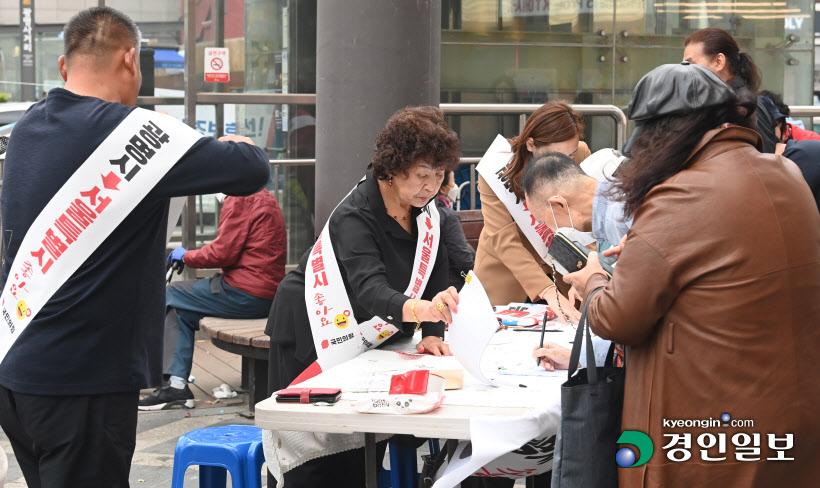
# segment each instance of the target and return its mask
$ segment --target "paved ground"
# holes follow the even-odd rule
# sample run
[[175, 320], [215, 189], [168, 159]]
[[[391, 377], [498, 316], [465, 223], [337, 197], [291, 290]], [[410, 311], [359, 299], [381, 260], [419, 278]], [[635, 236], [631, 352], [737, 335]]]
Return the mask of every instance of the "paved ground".
[[[196, 407], [190, 410], [178, 409], [154, 412], [139, 412], [137, 442], [130, 475], [130, 485], [135, 488], [171, 487], [174, 451], [177, 440], [183, 434], [197, 428], [233, 424], [253, 424], [253, 420], [248, 417], [247, 395], [240, 393], [235, 399], [217, 400], [213, 397], [213, 389], [225, 382], [236, 390], [240, 388], [241, 357], [215, 348], [204, 335], [198, 335], [192, 373], [196, 380], [190, 386], [195, 395]], [[0, 429], [0, 444], [9, 456], [9, 467], [6, 488], [26, 488], [26, 484], [5, 434]], [[185, 488], [195, 488], [199, 486], [198, 467], [190, 467], [186, 475]], [[153, 390], [143, 390], [142, 395], [148, 395]], [[185, 418], [187, 412], [191, 417]]]
[[[246, 394], [240, 393], [236, 398], [224, 400], [213, 399], [213, 389], [224, 383], [239, 391], [241, 379], [241, 357], [216, 348], [205, 335], [198, 332], [192, 374], [196, 379], [190, 386], [195, 395], [196, 407], [189, 410], [181, 409], [153, 412], [140, 412], [138, 419], [137, 443], [130, 473], [130, 484], [132, 488], [167, 488], [171, 486], [174, 452], [177, 440], [183, 434], [197, 428], [236, 424], [253, 425], [253, 420], [249, 414]], [[6, 488], [27, 488], [26, 484], [5, 434], [0, 429], [0, 444], [8, 455], [9, 465]], [[190, 467], [186, 474], [184, 488], [199, 488], [198, 467]], [[427, 453], [426, 445], [419, 449], [419, 456]], [[516, 486], [525, 486], [524, 480], [517, 480]], [[142, 395], [149, 395], [152, 389], [142, 391]], [[266, 476], [262, 476], [262, 484], [266, 487]]]

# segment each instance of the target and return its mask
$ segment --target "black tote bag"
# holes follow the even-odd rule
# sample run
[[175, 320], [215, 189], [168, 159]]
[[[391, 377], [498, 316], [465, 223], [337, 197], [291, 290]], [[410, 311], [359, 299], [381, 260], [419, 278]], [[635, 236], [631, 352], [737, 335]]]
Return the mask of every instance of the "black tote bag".
[[[567, 381], [561, 386], [561, 419], [557, 435], [551, 482], [551, 488], [618, 488], [618, 466], [615, 458], [619, 447], [616, 441], [620, 434], [624, 392], [624, 368], [609, 367], [609, 359], [602, 367], [596, 366], [593, 346], [587, 318], [588, 304], [600, 288], [593, 291], [586, 300], [573, 344]], [[576, 371], [580, 357], [584, 330], [586, 330], [586, 348], [587, 368]]]

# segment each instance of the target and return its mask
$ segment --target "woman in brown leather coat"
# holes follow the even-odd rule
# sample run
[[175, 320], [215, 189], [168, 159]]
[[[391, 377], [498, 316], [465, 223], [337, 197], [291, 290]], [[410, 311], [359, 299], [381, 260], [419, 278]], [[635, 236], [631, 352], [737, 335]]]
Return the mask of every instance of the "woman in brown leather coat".
[[[631, 161], [619, 175], [619, 189], [625, 197], [626, 211], [634, 213], [634, 225], [628, 233], [611, 282], [601, 272], [594, 252], [586, 269], [565, 277], [585, 299], [595, 288], [604, 287], [589, 303], [589, 320], [593, 331], [600, 336], [629, 346], [626, 357], [626, 384], [622, 429], [646, 432], [654, 443], [654, 454], [647, 464], [619, 470], [620, 487], [796, 487], [817, 486], [817, 470], [820, 465], [820, 388], [817, 383], [820, 353], [820, 218], [809, 189], [793, 162], [780, 156], [760, 153], [761, 136], [752, 129], [756, 98], [744, 88], [735, 93], [708, 69], [687, 63], [659, 67], [645, 76], [635, 89], [629, 112], [642, 131], [635, 138]], [[678, 426], [676, 421], [699, 420], [694, 427]], [[781, 456], [794, 461], [777, 461], [778, 448], [788, 447]], [[753, 420], [753, 426], [738, 426], [737, 421]]]

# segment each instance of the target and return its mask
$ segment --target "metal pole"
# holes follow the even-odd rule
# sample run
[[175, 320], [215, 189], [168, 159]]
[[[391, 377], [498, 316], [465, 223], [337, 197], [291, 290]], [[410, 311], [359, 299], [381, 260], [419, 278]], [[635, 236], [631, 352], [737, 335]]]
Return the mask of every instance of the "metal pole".
[[[273, 170], [273, 189], [275, 198], [280, 199], [279, 190], [279, 178], [280, 164], [275, 164]], [[314, 164], [315, 166], [315, 159]]]
[[[215, 0], [215, 14], [214, 18], [216, 34], [215, 47], [225, 47], [224, 32], [225, 0]], [[216, 104], [215, 109], [215, 134], [216, 138], [224, 136], [224, 104]], [[218, 83], [216, 91], [223, 92], [227, 91], [227, 84]]]
[[[184, 24], [185, 36], [184, 98], [186, 123], [196, 130], [196, 90], [197, 84], [195, 79], [196, 73], [196, 44], [195, 11], [196, 0], [186, 0], [185, 5], [185, 20]], [[182, 246], [187, 249], [196, 248], [196, 196], [189, 196], [186, 201], [186, 208], [183, 213], [182, 226]], [[195, 272], [191, 267], [186, 267], [183, 273], [183, 279], [190, 280], [195, 279]]]
[[377, 482], [378, 466], [381, 462], [377, 458], [377, 448], [374, 433], [365, 433], [365, 479], [367, 488], [377, 488]]
[[[410, 105], [440, 105], [441, 0], [419, 0], [411, 2], [404, 0], [317, 1], [317, 26], [316, 79], [317, 84], [316, 159], [323, 164], [315, 177], [317, 191], [315, 198], [315, 234], [320, 232], [333, 209], [361, 176], [372, 157], [375, 137], [395, 111]], [[367, 42], [377, 38], [380, 42]]]
[[470, 209], [475, 211], [476, 207], [476, 189], [477, 185], [476, 176], [476, 164], [470, 164]]

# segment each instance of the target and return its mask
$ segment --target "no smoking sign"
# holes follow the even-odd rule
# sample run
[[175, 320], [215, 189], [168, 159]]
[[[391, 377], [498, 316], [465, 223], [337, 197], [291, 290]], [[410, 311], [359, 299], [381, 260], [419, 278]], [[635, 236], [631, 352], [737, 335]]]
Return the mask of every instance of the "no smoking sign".
[[204, 72], [206, 82], [229, 82], [230, 78], [229, 51], [227, 48], [205, 48], [204, 56], [205, 60]]

